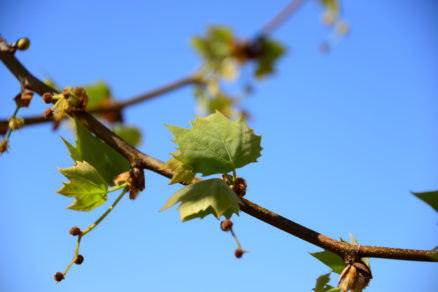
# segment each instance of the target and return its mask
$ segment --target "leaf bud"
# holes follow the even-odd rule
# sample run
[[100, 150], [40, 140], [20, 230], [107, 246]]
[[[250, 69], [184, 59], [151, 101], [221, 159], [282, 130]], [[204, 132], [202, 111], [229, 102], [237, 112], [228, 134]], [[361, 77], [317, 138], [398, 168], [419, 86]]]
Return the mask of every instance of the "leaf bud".
[[63, 273], [61, 272], [57, 272], [56, 274], [55, 272], [54, 278], [56, 282], [60, 282], [65, 279], [65, 277]]
[[233, 185], [233, 189], [236, 194], [240, 197], [243, 197], [246, 193], [247, 186], [246, 182], [243, 178], [237, 177]]
[[145, 186], [145, 180], [144, 173], [143, 169], [142, 169], [138, 167], [133, 167], [129, 172], [129, 177], [127, 181], [129, 185], [130, 193], [130, 199], [133, 200], [137, 197], [138, 193], [144, 190]]
[[79, 227], [75, 226], [71, 228], [69, 232], [71, 235], [76, 236], [80, 235], [81, 233], [81, 231]]
[[75, 264], [79, 265], [83, 263], [84, 259], [84, 257], [80, 254], [79, 254], [76, 259], [75, 262]]
[[220, 225], [221, 229], [221, 230], [226, 232], [231, 230], [233, 225], [233, 222], [231, 220], [227, 219], [223, 221], [222, 221]]
[[18, 49], [19, 50], [23, 51], [28, 49], [30, 45], [30, 40], [27, 38], [21, 38], [17, 41], [16, 45]]

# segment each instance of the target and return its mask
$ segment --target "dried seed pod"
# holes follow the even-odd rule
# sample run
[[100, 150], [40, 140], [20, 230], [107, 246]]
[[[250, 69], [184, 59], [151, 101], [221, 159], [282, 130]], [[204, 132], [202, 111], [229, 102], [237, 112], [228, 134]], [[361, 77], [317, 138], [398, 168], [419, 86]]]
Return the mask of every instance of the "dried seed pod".
[[243, 197], [246, 193], [247, 186], [246, 182], [243, 178], [237, 177], [233, 185], [233, 189], [236, 194], [240, 197]]
[[47, 104], [49, 104], [53, 102], [53, 94], [48, 92], [47, 92], [45, 93], [44, 93], [42, 97], [43, 101]]
[[50, 119], [53, 118], [53, 110], [51, 108], [47, 108], [44, 112], [43, 114], [46, 119]]

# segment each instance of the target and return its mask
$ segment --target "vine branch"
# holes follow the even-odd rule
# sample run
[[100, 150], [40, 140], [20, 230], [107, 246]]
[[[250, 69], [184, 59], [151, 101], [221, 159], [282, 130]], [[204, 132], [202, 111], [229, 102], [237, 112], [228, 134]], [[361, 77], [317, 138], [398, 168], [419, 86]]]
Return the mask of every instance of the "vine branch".
[[[338, 241], [312, 230], [264, 208], [248, 200], [243, 199], [244, 204], [241, 208], [242, 211], [254, 217], [275, 227], [299, 238], [324, 249], [334, 252], [344, 258], [349, 255], [353, 254], [358, 257], [370, 257], [417, 261], [437, 261], [429, 256], [437, 252], [432, 250], [419, 250], [369, 246], [361, 245], [358, 249], [358, 246]], [[164, 170], [160, 168], [165, 164], [161, 161], [141, 152], [123, 140], [102, 124], [89, 113], [84, 111], [80, 111], [73, 113], [84, 126], [107, 144], [120, 153], [130, 161], [131, 165], [144, 168], [172, 179], [173, 172], [169, 170]], [[45, 84], [40, 80], [34, 77], [18, 60], [13, 54], [7, 50], [8, 44], [0, 37], [0, 59], [16, 78], [21, 82], [25, 82], [26, 86], [41, 96], [46, 92], [58, 93], [54, 89]], [[196, 177], [192, 182], [200, 181]]]

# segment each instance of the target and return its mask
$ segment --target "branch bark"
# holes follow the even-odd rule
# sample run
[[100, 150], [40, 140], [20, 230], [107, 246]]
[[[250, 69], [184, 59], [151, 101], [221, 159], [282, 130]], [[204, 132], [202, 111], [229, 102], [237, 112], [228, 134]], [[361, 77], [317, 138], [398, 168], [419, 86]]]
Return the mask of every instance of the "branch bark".
[[[264, 208], [248, 200], [244, 199], [244, 204], [241, 208], [242, 211], [277, 228], [308, 242], [322, 248], [333, 252], [344, 258], [353, 256], [357, 258], [364, 257], [370, 257], [417, 261], [438, 261], [429, 257], [437, 251], [429, 250], [420, 250], [392, 248], [360, 245], [360, 246], [344, 243], [323, 235]], [[173, 172], [169, 170], [161, 170], [164, 163], [150, 156], [141, 152], [123, 140], [102, 124], [89, 113], [84, 111], [74, 112], [74, 114], [85, 127], [129, 160], [132, 165], [150, 170], [169, 178], [173, 177]], [[13, 53], [7, 50], [8, 44], [0, 37], [0, 58], [5, 65], [20, 82], [24, 82], [28, 88], [42, 96], [45, 92], [57, 92], [33, 76], [16, 58]], [[196, 179], [193, 182], [200, 180]]]

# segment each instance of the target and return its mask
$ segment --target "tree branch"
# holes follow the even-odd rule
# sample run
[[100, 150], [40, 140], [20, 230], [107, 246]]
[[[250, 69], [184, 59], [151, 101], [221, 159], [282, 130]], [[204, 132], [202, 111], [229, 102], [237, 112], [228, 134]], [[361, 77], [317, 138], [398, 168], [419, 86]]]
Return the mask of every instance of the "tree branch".
[[[242, 211], [275, 227], [322, 248], [333, 252], [344, 258], [353, 254], [356, 257], [373, 257], [404, 260], [421, 261], [437, 261], [429, 256], [436, 252], [432, 250], [416, 250], [357, 245], [345, 243], [330, 238], [294, 222], [262, 207], [255, 204], [248, 200], [244, 199], [244, 204], [241, 208]], [[74, 112], [74, 114], [85, 127], [129, 160], [131, 164], [140, 167], [145, 168], [169, 178], [173, 177], [173, 172], [169, 170], [165, 170], [161, 169], [164, 163], [141, 152], [123, 140], [102, 124], [89, 113], [84, 111]], [[5, 65], [20, 82], [24, 82], [28, 88], [41, 95], [47, 92], [57, 92], [30, 74], [11, 52], [3, 49], [8, 47], [6, 42], [0, 37], [0, 58]], [[196, 179], [193, 182], [200, 180]]]
[[[90, 113], [100, 114], [119, 111], [127, 107], [149, 100], [153, 98], [175, 90], [188, 85], [193, 84], [201, 82], [200, 81], [196, 73], [194, 73], [171, 82], [139, 95], [123, 101], [117, 102], [113, 104], [102, 106], [97, 107], [88, 111]], [[24, 118], [24, 126], [32, 125], [37, 124], [49, 122], [54, 120], [46, 118], [42, 115]], [[8, 121], [3, 119], [0, 123], [0, 135], [4, 135], [8, 129]], [[35, 84], [35, 81], [31, 82]], [[35, 92], [39, 92], [36, 89]], [[23, 71], [20, 76], [24, 73]], [[30, 84], [29, 82], [26, 83]]]
[[262, 36], [270, 34], [272, 31], [276, 29], [282, 24], [291, 16], [298, 11], [301, 6], [308, 0], [291, 0], [293, 1], [289, 2], [287, 6], [276, 15], [261, 29], [260, 34]]

